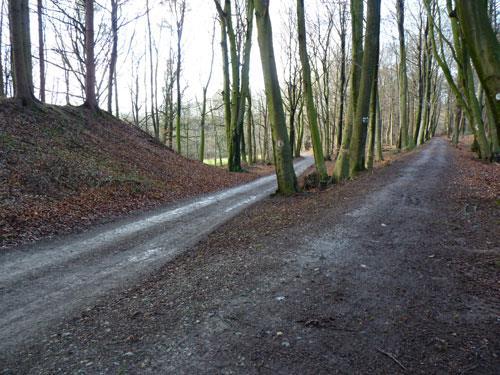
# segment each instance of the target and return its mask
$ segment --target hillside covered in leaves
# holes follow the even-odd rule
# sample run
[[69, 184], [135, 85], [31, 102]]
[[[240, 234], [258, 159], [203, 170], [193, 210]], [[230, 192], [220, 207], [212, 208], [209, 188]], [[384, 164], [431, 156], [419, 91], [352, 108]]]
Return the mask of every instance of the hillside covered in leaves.
[[175, 153], [144, 132], [103, 112], [96, 114], [82, 108], [49, 106], [31, 109], [21, 108], [12, 101], [3, 101], [0, 107], [0, 247], [5, 247], [77, 229], [81, 231], [93, 223], [105, 221], [141, 209], [151, 208], [168, 202], [209, 192], [251, 180], [256, 175], [247, 173], [235, 174], [185, 158]]

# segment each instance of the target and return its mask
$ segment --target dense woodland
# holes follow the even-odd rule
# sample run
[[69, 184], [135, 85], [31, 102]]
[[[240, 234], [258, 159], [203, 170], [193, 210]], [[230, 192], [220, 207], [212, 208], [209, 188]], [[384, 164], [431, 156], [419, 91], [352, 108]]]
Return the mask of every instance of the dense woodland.
[[[197, 2], [188, 0], [146, 1], [141, 9], [130, 0], [109, 0], [98, 2], [91, 0], [1, 0], [0, 33], [0, 97], [13, 97], [31, 108], [57, 104], [88, 107], [97, 114], [106, 111], [149, 133], [160, 142], [186, 157], [228, 167], [230, 171], [243, 171], [245, 165], [262, 162], [275, 164], [279, 193], [290, 194], [298, 189], [292, 162], [304, 150], [313, 150], [318, 180], [321, 185], [351, 177], [382, 159], [384, 149], [409, 150], [424, 143], [438, 133], [445, 133], [455, 145], [462, 134], [472, 134], [478, 158], [488, 161], [498, 159], [500, 151], [500, 62], [498, 2], [494, 0], [442, 0], [404, 1], [358, 0], [286, 1], [275, 14], [266, 0], [212, 0], [213, 28], [198, 32], [211, 34], [211, 45], [207, 47], [201, 91], [194, 99], [186, 93], [185, 51], [192, 47], [183, 32]], [[138, 19], [146, 20], [147, 29], [141, 52], [131, 46], [136, 31], [124, 31]], [[261, 66], [263, 85], [252, 82], [251, 67]], [[336, 161], [333, 176], [328, 175], [324, 160]], [[253, 49], [259, 49], [260, 62], [251, 58]], [[119, 80], [127, 80], [128, 91], [122, 89]], [[126, 75], [116, 71], [126, 62]], [[215, 71], [220, 72], [221, 83], [213, 79]], [[388, 6], [389, 13], [382, 18], [383, 6]], [[160, 24], [152, 15], [162, 14]], [[272, 32], [277, 23], [279, 32]]]

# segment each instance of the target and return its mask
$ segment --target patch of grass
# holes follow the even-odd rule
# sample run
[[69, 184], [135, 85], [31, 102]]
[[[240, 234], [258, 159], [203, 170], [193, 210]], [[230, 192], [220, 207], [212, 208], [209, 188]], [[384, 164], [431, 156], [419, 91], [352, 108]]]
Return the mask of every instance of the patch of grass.
[[[215, 166], [220, 166], [220, 160], [221, 159], [217, 158], [217, 163], [214, 162], [216, 161], [212, 158], [208, 159], [205, 159], [203, 162], [208, 165]], [[224, 158], [222, 158], [222, 162], [223, 166], [227, 165], [228, 163], [228, 158], [226, 157]]]

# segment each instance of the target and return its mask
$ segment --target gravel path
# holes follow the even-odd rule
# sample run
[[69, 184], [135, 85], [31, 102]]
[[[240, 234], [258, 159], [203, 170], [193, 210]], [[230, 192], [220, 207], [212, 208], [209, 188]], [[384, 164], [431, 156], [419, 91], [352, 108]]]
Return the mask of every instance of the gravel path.
[[[141, 276], [151, 273], [191, 246], [246, 207], [273, 193], [276, 188], [275, 176], [267, 176], [245, 185], [179, 203], [141, 216], [98, 228], [82, 235], [68, 237], [61, 240], [32, 245], [12, 251], [0, 252], [0, 351], [5, 351], [34, 336], [37, 331], [66, 316], [76, 309], [91, 305], [99, 297], [104, 295], [112, 289], [130, 285]], [[313, 163], [312, 158], [308, 157], [296, 162], [297, 175], [301, 173]]]

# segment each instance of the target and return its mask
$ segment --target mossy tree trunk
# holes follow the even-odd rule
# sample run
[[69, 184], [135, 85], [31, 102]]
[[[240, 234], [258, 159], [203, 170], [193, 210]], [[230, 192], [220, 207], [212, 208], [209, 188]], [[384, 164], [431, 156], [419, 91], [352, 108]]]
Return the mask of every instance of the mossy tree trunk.
[[269, 0], [253, 0], [254, 4], [262, 69], [264, 77], [265, 91], [269, 109], [274, 148], [275, 164], [278, 187], [278, 193], [284, 195], [289, 195], [297, 192], [297, 184], [286, 125], [285, 113], [284, 112], [275, 59], [272, 35], [272, 27], [269, 12]]
[[302, 71], [304, 94], [308, 118], [316, 169], [320, 179], [320, 183], [324, 185], [328, 183], [328, 176], [325, 165], [321, 141], [318, 125], [318, 115], [314, 101], [311, 77], [311, 71], [309, 63], [309, 58], [307, 53], [306, 36], [305, 16], [304, 5], [304, 0], [297, 0], [297, 21], [298, 29], [299, 51], [302, 67]]
[[369, 117], [370, 101], [373, 81], [376, 77], [376, 71], [378, 70], [379, 52], [380, 12], [381, 0], [369, 0], [367, 10], [367, 23], [365, 35], [365, 44], [364, 48], [361, 78], [357, 100], [355, 115], [352, 128], [352, 138], [350, 143], [349, 160], [349, 177], [353, 177], [357, 171], [365, 170], [365, 152], [367, 129]]
[[350, 95], [349, 103], [346, 115], [346, 120], [342, 134], [342, 141], [335, 167], [334, 173], [334, 177], [337, 181], [349, 177], [349, 165], [350, 147], [353, 123], [356, 109], [358, 93], [360, 84], [361, 70], [361, 66], [363, 59], [363, 0], [351, 0], [350, 11], [351, 15], [352, 37], [352, 54], [350, 88]]
[[461, 30], [470, 54], [471, 58], [480, 81], [485, 91], [487, 100], [495, 122], [497, 138], [500, 134], [500, 44], [491, 25], [488, 15], [488, 5], [487, 0], [456, 0], [456, 12]]

